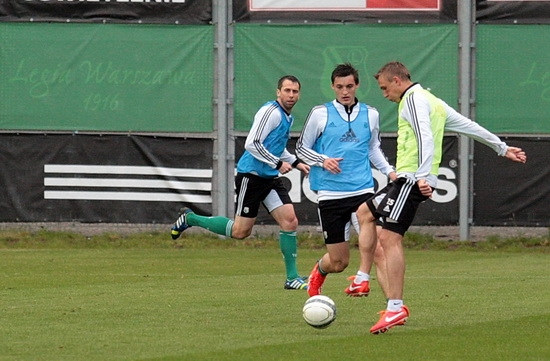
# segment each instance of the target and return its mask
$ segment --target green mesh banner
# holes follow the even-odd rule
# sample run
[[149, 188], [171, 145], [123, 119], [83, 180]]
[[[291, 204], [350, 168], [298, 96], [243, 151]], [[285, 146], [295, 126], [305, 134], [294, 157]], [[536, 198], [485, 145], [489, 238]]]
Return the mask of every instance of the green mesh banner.
[[550, 133], [550, 66], [548, 60], [550, 56], [550, 25], [477, 25], [477, 88], [476, 99], [477, 103], [476, 120], [492, 131], [499, 133]]
[[377, 108], [381, 114], [381, 127], [383, 132], [396, 132], [396, 104], [384, 99], [373, 76], [384, 63], [394, 60], [402, 61], [410, 68], [414, 81], [420, 82], [455, 107], [458, 99], [457, 58], [458, 26], [451, 24], [425, 25], [278, 25], [236, 24], [235, 32], [235, 130], [248, 131], [255, 113], [265, 101], [276, 98], [276, 81], [285, 74], [297, 75], [302, 84], [301, 98], [293, 111], [296, 120], [292, 130], [300, 131], [310, 109], [314, 106], [334, 99], [334, 94], [330, 86], [330, 74], [338, 63], [350, 61], [360, 70], [360, 88], [358, 94], [360, 100]]
[[0, 129], [17, 130], [187, 132], [211, 132], [213, 128], [212, 115], [213, 64], [213, 26], [174, 26], [95, 24], [0, 23]]

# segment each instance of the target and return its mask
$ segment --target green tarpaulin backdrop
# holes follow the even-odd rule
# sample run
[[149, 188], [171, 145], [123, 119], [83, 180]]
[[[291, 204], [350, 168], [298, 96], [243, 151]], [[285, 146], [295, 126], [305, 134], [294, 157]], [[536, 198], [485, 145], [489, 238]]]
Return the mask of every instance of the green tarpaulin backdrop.
[[213, 28], [209, 26], [160, 26], [150, 25], [30, 23], [0, 23], [0, 129], [85, 131], [208, 132], [212, 131], [213, 47]]
[[[0, 130], [155, 132], [180, 133], [211, 133], [214, 128], [213, 100], [214, 88], [214, 27], [206, 25], [172, 26], [166, 25], [28, 23], [0, 23]], [[236, 131], [248, 131], [255, 112], [266, 101], [275, 98], [276, 82], [280, 76], [291, 73], [302, 81], [302, 98], [293, 111], [296, 119], [293, 131], [299, 131], [310, 109], [334, 98], [330, 83], [330, 73], [337, 63], [350, 61], [359, 69], [361, 80], [359, 99], [380, 110], [382, 132], [395, 132], [396, 105], [382, 98], [373, 75], [386, 61], [400, 60], [410, 68], [414, 79], [456, 108], [458, 100], [458, 26], [454, 24], [410, 24], [284, 25], [239, 23], [234, 25], [234, 95], [234, 127]], [[474, 101], [475, 120], [497, 134], [548, 134], [550, 130], [550, 47], [540, 46], [550, 41], [550, 27], [546, 25], [481, 25], [476, 25], [475, 64], [476, 72]]]

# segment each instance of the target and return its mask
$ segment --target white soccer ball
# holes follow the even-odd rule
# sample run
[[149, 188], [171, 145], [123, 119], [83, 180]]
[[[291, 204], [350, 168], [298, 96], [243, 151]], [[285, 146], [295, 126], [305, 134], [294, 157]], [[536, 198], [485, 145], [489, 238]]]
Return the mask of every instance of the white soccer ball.
[[333, 300], [326, 296], [322, 295], [317, 295], [309, 298], [305, 303], [303, 309], [303, 317], [306, 323], [315, 328], [319, 328], [320, 329], [328, 327], [336, 318], [336, 306]]

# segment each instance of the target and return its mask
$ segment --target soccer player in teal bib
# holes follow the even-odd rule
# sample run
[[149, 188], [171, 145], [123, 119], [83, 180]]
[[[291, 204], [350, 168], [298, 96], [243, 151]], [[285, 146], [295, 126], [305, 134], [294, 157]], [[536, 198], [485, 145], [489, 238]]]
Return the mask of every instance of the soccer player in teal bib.
[[196, 214], [190, 208], [181, 208], [179, 216], [171, 230], [172, 239], [177, 239], [188, 227], [197, 226], [218, 234], [236, 239], [243, 239], [250, 236], [261, 204], [280, 225], [279, 240], [286, 271], [286, 278], [283, 289], [307, 289], [307, 277], [301, 277], [297, 270], [297, 244], [296, 235], [298, 220], [288, 192], [278, 174], [285, 174], [295, 168], [307, 175], [311, 168], [286, 149], [291, 127], [294, 120], [291, 111], [299, 99], [301, 84], [295, 76], [287, 75], [279, 79], [276, 92], [277, 99], [264, 104], [255, 115], [252, 127], [245, 141], [245, 150], [238, 162], [235, 181], [237, 198], [235, 220], [220, 216], [209, 217]]
[[[350, 63], [337, 65], [331, 75], [331, 85], [336, 97], [333, 101], [314, 107], [310, 112], [296, 146], [296, 151], [300, 159], [311, 166], [310, 177], [310, 188], [317, 193], [319, 217], [327, 252], [317, 261], [309, 277], [308, 292], [309, 296], [319, 295], [327, 274], [342, 272], [348, 266], [350, 254], [347, 239], [347, 228], [353, 213], [374, 193], [374, 181], [370, 163], [393, 180], [395, 176], [394, 169], [388, 162], [380, 147], [379, 128], [379, 114], [376, 109], [364, 103], [359, 102], [355, 95], [359, 85], [359, 73]], [[350, 296], [356, 297], [369, 295], [370, 274], [360, 269], [349, 286], [344, 291]], [[359, 245], [361, 252], [361, 264], [368, 262], [363, 256], [371, 257], [373, 250], [366, 250], [363, 234], [366, 226], [360, 224]]]

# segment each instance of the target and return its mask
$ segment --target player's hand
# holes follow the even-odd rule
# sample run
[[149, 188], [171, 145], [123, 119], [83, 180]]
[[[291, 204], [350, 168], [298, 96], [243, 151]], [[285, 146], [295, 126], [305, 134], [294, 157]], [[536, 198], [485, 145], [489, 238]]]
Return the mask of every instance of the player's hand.
[[427, 183], [425, 179], [419, 179], [417, 182], [421, 194], [427, 197], [431, 197], [433, 192], [433, 190], [431, 186]]
[[280, 166], [279, 171], [281, 174], [285, 174], [292, 170], [293, 167], [292, 166], [290, 163], [283, 161], [281, 167]]
[[296, 168], [306, 175], [308, 175], [310, 171], [310, 166], [304, 163], [299, 163]]
[[527, 157], [525, 153], [521, 148], [515, 147], [508, 147], [505, 157], [513, 161], [517, 162], [526, 163]]
[[341, 170], [339, 166], [339, 162], [344, 159], [342, 158], [328, 158], [323, 161], [323, 168], [327, 170], [333, 174], [337, 174], [341, 173]]
[[397, 178], [397, 173], [395, 171], [391, 171], [393, 172], [390, 172], [388, 176], [391, 181], [395, 181]]

